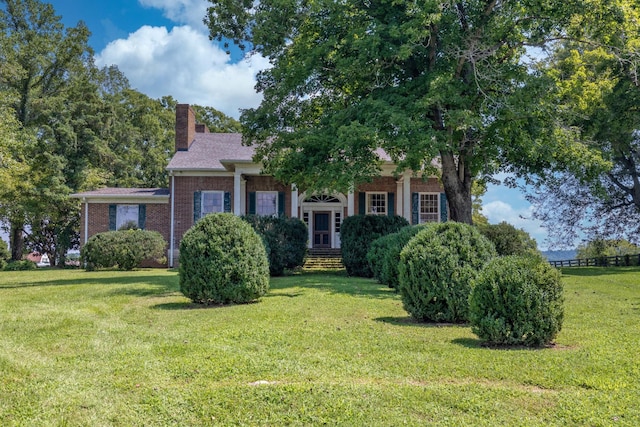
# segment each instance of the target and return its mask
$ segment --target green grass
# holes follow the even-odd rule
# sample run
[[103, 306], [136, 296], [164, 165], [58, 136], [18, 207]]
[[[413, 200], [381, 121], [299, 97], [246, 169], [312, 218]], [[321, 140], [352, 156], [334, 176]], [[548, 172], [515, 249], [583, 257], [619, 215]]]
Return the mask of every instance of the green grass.
[[640, 268], [604, 269], [565, 269], [566, 319], [555, 347], [535, 350], [484, 348], [467, 326], [440, 326], [417, 324], [409, 320], [396, 293], [372, 281], [327, 274], [307, 274], [273, 279], [270, 292], [257, 304], [203, 308], [190, 304], [178, 291], [177, 273], [163, 270], [86, 272], [46, 270], [0, 273], [0, 425], [138, 426], [161, 425], [416, 425], [514, 425], [588, 425], [593, 426], [640, 425]]

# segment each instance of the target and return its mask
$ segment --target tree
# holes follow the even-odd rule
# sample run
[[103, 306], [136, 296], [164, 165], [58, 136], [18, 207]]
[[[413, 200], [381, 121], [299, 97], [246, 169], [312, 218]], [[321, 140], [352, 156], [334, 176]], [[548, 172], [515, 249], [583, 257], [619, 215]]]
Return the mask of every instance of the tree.
[[[12, 156], [16, 158], [30, 159], [29, 155], [33, 153], [34, 141], [47, 110], [65, 96], [69, 75], [82, 67], [90, 51], [87, 44], [89, 33], [85, 25], [80, 22], [76, 27], [65, 29], [50, 4], [41, 3], [35, 0], [2, 0], [4, 8], [0, 10], [0, 61], [3, 65], [0, 69], [0, 87], [14, 112], [21, 129], [18, 138], [19, 144]], [[16, 194], [16, 199], [2, 201], [3, 216], [11, 223], [11, 242], [12, 258], [16, 260], [21, 258], [24, 245], [23, 231], [29, 208], [33, 203], [33, 190]], [[36, 175], [46, 179], [48, 171], [38, 171], [30, 165], [30, 176]], [[20, 185], [32, 190], [40, 188], [32, 181], [23, 180]], [[56, 178], [51, 177], [50, 183]]]
[[637, 255], [640, 251], [640, 247], [624, 239], [606, 239], [598, 238], [582, 244], [577, 247], [577, 258], [583, 259], [592, 258], [598, 258], [614, 256]]
[[211, 107], [192, 105], [192, 108], [195, 113], [197, 122], [207, 125], [210, 132], [221, 133], [238, 133], [242, 131], [241, 124], [237, 120], [227, 116], [223, 113]]
[[574, 34], [573, 39], [556, 44], [545, 72], [555, 81], [558, 88], [556, 101], [558, 116], [565, 126], [575, 129], [577, 137], [609, 163], [608, 167], [590, 175], [579, 170], [553, 174], [538, 182], [528, 196], [536, 208], [535, 216], [543, 221], [550, 231], [553, 240], [561, 243], [572, 242], [582, 234], [591, 239], [607, 236], [623, 236], [640, 243], [640, 82], [638, 74], [640, 66], [640, 36], [637, 30], [640, 8], [628, 0], [600, 1], [594, 12], [583, 15], [569, 31]]
[[268, 57], [273, 67], [259, 73], [257, 88], [265, 96], [259, 108], [244, 110], [241, 116], [245, 143], [256, 144], [256, 159], [262, 161], [266, 170], [281, 181], [294, 183], [302, 189], [346, 191], [378, 174], [380, 162], [376, 149], [383, 148], [399, 166], [398, 172], [405, 169], [436, 173], [431, 160], [439, 158], [441, 176], [453, 220], [472, 223], [472, 181], [480, 174], [491, 175], [499, 170], [539, 172], [562, 160], [576, 161], [574, 156], [557, 156], [576, 152], [566, 147], [580, 143], [568, 137], [558, 138], [565, 130], [553, 127], [553, 107], [541, 101], [547, 95], [549, 81], [536, 73], [526, 63], [527, 46], [544, 46], [547, 40], [559, 35], [573, 13], [582, 13], [580, 1], [547, 1], [517, 2], [432, 0], [418, 3], [400, 0], [372, 2], [295, 1], [262, 1], [212, 0], [205, 20], [214, 39], [230, 39], [242, 48]]

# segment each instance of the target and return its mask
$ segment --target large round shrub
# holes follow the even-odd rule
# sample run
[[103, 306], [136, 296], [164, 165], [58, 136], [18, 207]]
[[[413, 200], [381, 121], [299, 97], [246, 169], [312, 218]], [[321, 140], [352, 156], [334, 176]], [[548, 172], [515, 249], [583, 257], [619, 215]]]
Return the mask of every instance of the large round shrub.
[[380, 237], [373, 242], [367, 256], [373, 275], [380, 283], [385, 284], [392, 288], [398, 288], [398, 267], [400, 260], [400, 254], [405, 245], [421, 230], [427, 225], [426, 224], [421, 225], [407, 226], [397, 232]]
[[4, 268], [7, 262], [11, 257], [11, 255], [8, 249], [8, 245], [7, 244], [4, 240], [0, 238], [0, 269]]
[[247, 222], [231, 213], [208, 214], [186, 232], [181, 241], [179, 259], [179, 280], [181, 292], [195, 302], [205, 304], [247, 303], [258, 299], [267, 292], [269, 285], [269, 266], [264, 245], [260, 237]]
[[499, 256], [518, 255], [537, 255], [538, 253], [536, 241], [525, 231], [503, 221], [498, 224], [482, 224], [478, 225], [479, 231], [493, 243]]
[[306, 224], [299, 219], [293, 218], [250, 215], [242, 218], [248, 222], [261, 237], [265, 246], [269, 263], [270, 274], [273, 276], [279, 276], [283, 275], [286, 268], [290, 270], [303, 265], [305, 261], [307, 252], [308, 232]]
[[342, 260], [347, 272], [349, 276], [370, 277], [374, 276], [367, 259], [367, 254], [373, 242], [380, 237], [398, 231], [409, 224], [407, 220], [400, 216], [357, 215], [345, 218], [341, 226], [341, 244]]
[[125, 229], [123, 230], [99, 233], [91, 237], [82, 248], [80, 253], [81, 261], [87, 270], [115, 267], [124, 270], [131, 270], [140, 266], [144, 260], [152, 260], [161, 263], [165, 262], [165, 251], [167, 243], [159, 232], [139, 229]]
[[462, 223], [447, 222], [432, 225], [422, 230], [411, 239], [401, 252], [399, 268], [399, 290], [405, 308], [411, 316], [420, 321], [445, 322], [464, 322], [468, 320], [468, 300], [473, 280], [484, 265], [496, 255], [493, 245], [473, 227]]
[[472, 331], [489, 344], [500, 345], [541, 346], [551, 342], [560, 330], [563, 322], [563, 290], [560, 278], [560, 273], [541, 257], [508, 256], [495, 259], [486, 265], [477, 278], [470, 299], [470, 320]]

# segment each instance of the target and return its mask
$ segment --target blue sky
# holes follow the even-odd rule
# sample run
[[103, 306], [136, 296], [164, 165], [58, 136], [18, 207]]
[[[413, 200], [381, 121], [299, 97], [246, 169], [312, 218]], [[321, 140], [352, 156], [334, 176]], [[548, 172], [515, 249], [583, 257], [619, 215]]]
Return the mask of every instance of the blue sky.
[[[250, 108], [258, 106], [261, 98], [254, 90], [255, 76], [258, 71], [268, 66], [268, 62], [257, 55], [245, 60], [237, 54], [230, 58], [216, 43], [209, 40], [207, 30], [202, 21], [208, 4], [207, 0], [115, 0], [97, 1], [55, 0], [50, 2], [66, 26], [75, 26], [80, 20], [84, 21], [92, 33], [90, 43], [96, 54], [96, 61], [99, 66], [115, 64], [129, 79], [131, 86], [153, 98], [171, 95], [179, 102], [211, 106], [233, 117], [238, 117], [239, 108]], [[483, 200], [483, 211], [491, 223], [506, 221], [529, 232], [537, 241], [540, 249], [547, 249], [545, 231], [538, 222], [531, 220], [531, 207], [519, 191], [501, 186], [490, 186]]]

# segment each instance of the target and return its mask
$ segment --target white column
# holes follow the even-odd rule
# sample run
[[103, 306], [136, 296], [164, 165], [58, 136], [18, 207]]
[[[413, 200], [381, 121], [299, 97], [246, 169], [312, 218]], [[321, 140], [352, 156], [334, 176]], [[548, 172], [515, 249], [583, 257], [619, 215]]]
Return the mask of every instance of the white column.
[[353, 216], [355, 212], [354, 190], [349, 190], [347, 197], [347, 216]]
[[242, 178], [240, 182], [240, 209], [241, 215], [246, 215], [247, 210], [246, 207], [246, 179]]
[[410, 191], [411, 173], [406, 171], [403, 176], [403, 214], [404, 218], [408, 220], [411, 224], [411, 189]]
[[233, 207], [233, 213], [238, 216], [242, 215], [241, 208], [241, 172], [236, 169], [234, 176], [234, 184]]
[[403, 180], [401, 179], [396, 181], [396, 207], [395, 211], [396, 215], [404, 216], [403, 215]]
[[84, 229], [84, 244], [86, 244], [88, 240], [88, 232], [89, 218], [88, 220], [89, 214], [89, 204], [86, 200], [86, 198], [83, 198], [83, 201], [85, 201], [85, 208]]
[[298, 190], [294, 183], [293, 185], [292, 183], [291, 190], [291, 218], [297, 218], [299, 217], [298, 212]]

